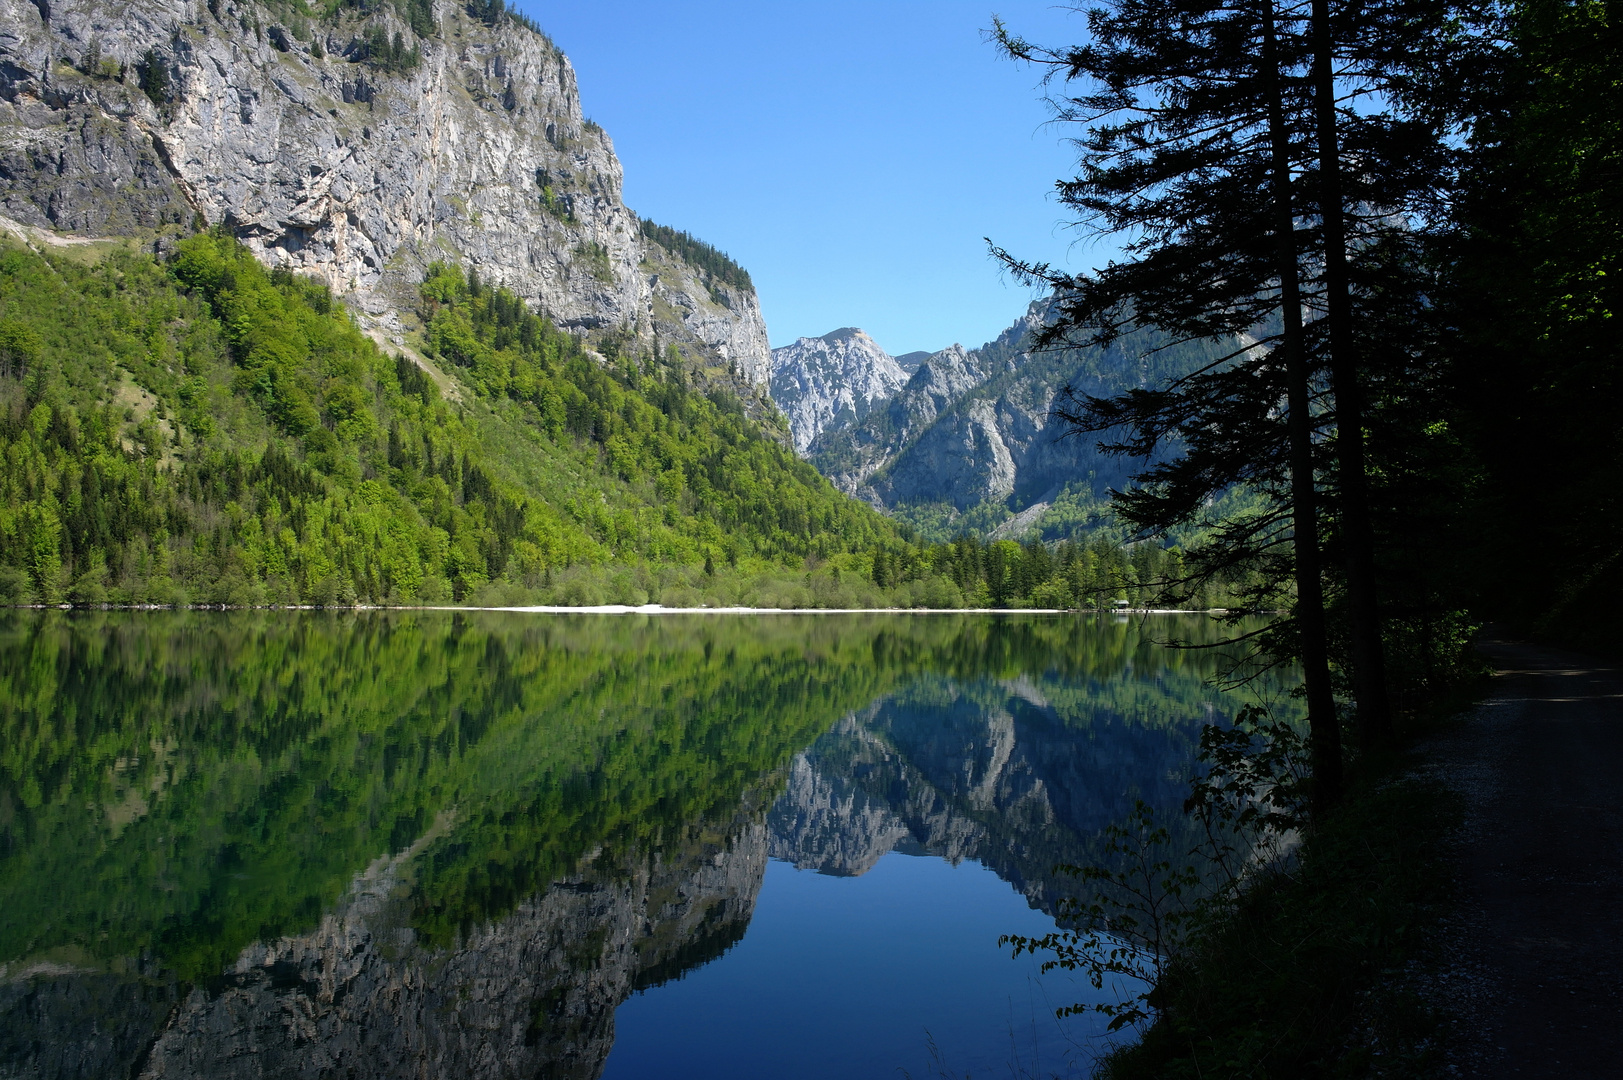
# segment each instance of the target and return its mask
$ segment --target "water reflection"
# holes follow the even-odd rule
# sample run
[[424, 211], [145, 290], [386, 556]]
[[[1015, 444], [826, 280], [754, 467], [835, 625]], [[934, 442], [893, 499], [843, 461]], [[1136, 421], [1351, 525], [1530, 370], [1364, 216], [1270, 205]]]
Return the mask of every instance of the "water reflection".
[[[892, 849], [982, 862], [1046, 910], [1066, 885], [1048, 874], [1054, 862], [1084, 859], [1097, 832], [1139, 797], [1176, 802], [1200, 722], [1237, 704], [1205, 686], [1214, 655], [1159, 650], [1125, 622], [1064, 617], [565, 618], [491, 614], [47, 613], [0, 614], [0, 1076], [495, 1075], [598, 1076], [609, 1053], [617, 1004], [724, 954], [747, 930], [770, 856], [833, 874], [861, 874]], [[1179, 636], [1216, 634], [1192, 620]]]

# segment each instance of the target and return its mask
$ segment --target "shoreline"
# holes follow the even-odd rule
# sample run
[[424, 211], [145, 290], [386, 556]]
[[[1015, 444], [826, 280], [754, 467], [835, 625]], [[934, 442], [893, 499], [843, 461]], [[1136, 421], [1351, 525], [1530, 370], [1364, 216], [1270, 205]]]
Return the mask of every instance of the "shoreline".
[[105, 611], [304, 611], [349, 612], [398, 611], [500, 612], [525, 614], [652, 615], [826, 615], [838, 614], [947, 615], [964, 614], [1011, 615], [1225, 615], [1231, 609], [1170, 609], [1148, 608], [1072, 609], [1044, 608], [854, 608], [674, 607], [656, 604], [573, 606], [547, 605], [327, 605], [127, 604], [61, 604], [0, 605], [11, 610]]

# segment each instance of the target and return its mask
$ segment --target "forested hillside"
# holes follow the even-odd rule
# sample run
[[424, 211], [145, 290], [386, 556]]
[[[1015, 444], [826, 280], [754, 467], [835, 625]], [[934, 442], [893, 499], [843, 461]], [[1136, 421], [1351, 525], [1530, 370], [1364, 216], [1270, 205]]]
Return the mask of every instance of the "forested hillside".
[[187, 239], [167, 265], [144, 255], [116, 254], [92, 266], [12, 247], [0, 260], [0, 453], [0, 589], [10, 601], [259, 602], [445, 601], [542, 595], [561, 570], [615, 565], [639, 573], [613, 583], [617, 599], [643, 602], [672, 582], [648, 569], [723, 563], [767, 570], [872, 545], [895, 534], [884, 519], [839, 494], [769, 437], [724, 394], [701, 395], [687, 388], [678, 357], [595, 356], [504, 292], [440, 266], [422, 289], [430, 346], [456, 379], [381, 353], [319, 284], [266, 271], [236, 242], [216, 234]]
[[[723, 389], [697, 390], [687, 361], [673, 345], [657, 358], [606, 335], [593, 352], [516, 299], [449, 264], [436, 264], [420, 288], [424, 346], [437, 369], [379, 350], [321, 284], [265, 269], [237, 242], [214, 232], [183, 240], [170, 261], [122, 251], [92, 262], [12, 246], [0, 258], [0, 597], [11, 603], [644, 603], [782, 606], [1093, 606], [1152, 602], [1172, 554], [1154, 546], [985, 543], [927, 544], [832, 486], [778, 442]], [[1200, 600], [1220, 603], [1228, 594], [1218, 585]]]

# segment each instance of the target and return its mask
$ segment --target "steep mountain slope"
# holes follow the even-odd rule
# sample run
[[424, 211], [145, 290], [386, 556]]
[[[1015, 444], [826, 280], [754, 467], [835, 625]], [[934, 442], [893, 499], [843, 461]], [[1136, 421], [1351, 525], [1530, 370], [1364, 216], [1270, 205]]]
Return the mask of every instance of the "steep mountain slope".
[[0, 244], [0, 602], [439, 602], [444, 600], [601, 602], [673, 599], [714, 562], [798, 580], [804, 558], [857, 550], [896, 537], [891, 523], [835, 490], [720, 389], [700, 393], [673, 344], [662, 358], [604, 339], [597, 355], [532, 312], [512, 293], [475, 282], [453, 265], [437, 264], [413, 308], [426, 327], [423, 365], [381, 353], [321, 284], [261, 267], [245, 247], [217, 232], [183, 239], [167, 263], [143, 253], [115, 252], [91, 265]]
[[787, 416], [796, 450], [803, 453], [825, 429], [847, 427], [865, 418], [877, 403], [890, 399], [908, 380], [908, 373], [860, 328], [842, 328], [818, 338], [801, 338], [787, 346], [772, 350], [772, 372], [769, 388], [772, 398]]
[[548, 38], [499, 0], [336, 0], [314, 9], [303, 0], [68, 0], [55, 4], [0, 0], [0, 526], [0, 602], [437, 602], [442, 600], [695, 603], [720, 562], [740, 596], [801, 579], [806, 563], [897, 540], [896, 527], [839, 493], [788, 450], [788, 432], [764, 391], [771, 353], [750, 275], [721, 252], [680, 231], [640, 220], [620, 201], [620, 167], [607, 136], [581, 114], [572, 68]]
[[809, 448], [807, 457], [842, 490], [864, 496], [879, 505], [889, 505], [870, 485], [869, 480], [904, 448], [920, 436], [952, 404], [996, 374], [1010, 369], [1012, 351], [1003, 344], [1017, 340], [1025, 330], [1022, 322], [983, 349], [968, 350], [957, 344], [925, 357], [899, 392], [861, 423], [831, 430]]
[[622, 171], [607, 134], [582, 114], [572, 66], [550, 40], [498, 2], [466, 5], [437, 0], [308, 5], [302, 0], [0, 0], [0, 213], [24, 224], [75, 234], [137, 236], [154, 241], [196, 225], [223, 225], [268, 266], [316, 276], [372, 319], [381, 335], [399, 336], [397, 313], [414, 309], [417, 283], [430, 263], [452, 256], [570, 330], [606, 332], [682, 345], [702, 361], [764, 388], [770, 351], [753, 289], [715, 279], [647, 235], [621, 198]]
[[1069, 438], [1050, 414], [1057, 396], [1068, 386], [1080, 394], [1104, 395], [1164, 380], [1221, 355], [1227, 348], [1210, 342], [1169, 347], [1145, 334], [1128, 335], [1108, 348], [1032, 351], [1032, 337], [1047, 314], [1040, 301], [995, 340], [972, 351], [956, 345], [926, 357], [901, 391], [859, 423], [826, 429], [805, 454], [835, 485], [917, 526], [925, 536], [943, 539], [964, 531], [1014, 537], [1034, 531], [1050, 539], [1069, 535], [1081, 526], [1098, 524], [1110, 488], [1124, 485], [1143, 463], [1101, 455], [1093, 438]]

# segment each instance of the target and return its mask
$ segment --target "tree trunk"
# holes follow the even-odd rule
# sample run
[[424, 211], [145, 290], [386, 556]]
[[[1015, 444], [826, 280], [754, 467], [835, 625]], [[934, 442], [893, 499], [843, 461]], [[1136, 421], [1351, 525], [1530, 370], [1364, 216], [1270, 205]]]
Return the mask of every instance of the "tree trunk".
[[1340, 800], [1342, 781], [1340, 734], [1329, 677], [1325, 611], [1317, 523], [1317, 497], [1312, 456], [1311, 400], [1304, 340], [1294, 216], [1291, 199], [1291, 169], [1272, 0], [1264, 0], [1262, 11], [1263, 49], [1262, 74], [1267, 103], [1283, 336], [1279, 351], [1283, 353], [1287, 380], [1288, 429], [1297, 594], [1296, 619], [1307, 700], [1313, 773], [1313, 806], [1318, 815]]
[[1341, 498], [1341, 528], [1347, 577], [1353, 683], [1360, 742], [1367, 750], [1389, 735], [1391, 721], [1387, 692], [1364, 448], [1363, 399], [1351, 332], [1352, 316], [1347, 264], [1342, 181], [1328, 0], [1312, 0], [1313, 82], [1319, 165], [1319, 205], [1324, 245], [1328, 345], [1337, 424], [1336, 450]]

